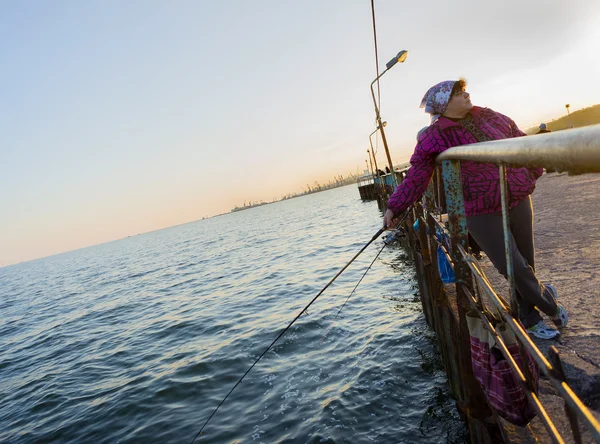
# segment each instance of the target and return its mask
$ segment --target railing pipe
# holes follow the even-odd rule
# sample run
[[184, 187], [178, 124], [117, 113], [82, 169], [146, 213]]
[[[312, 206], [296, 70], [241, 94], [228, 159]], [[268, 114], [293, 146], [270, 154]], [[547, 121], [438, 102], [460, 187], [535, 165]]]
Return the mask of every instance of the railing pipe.
[[455, 160], [472, 161], [519, 166], [553, 168], [558, 171], [567, 171], [573, 174], [579, 174], [593, 172], [600, 172], [600, 124], [590, 126], [532, 136], [504, 139], [478, 143], [451, 148], [438, 155], [437, 161]]
[[[576, 409], [574, 409], [565, 402], [565, 411], [568, 417], [576, 444], [581, 444], [582, 440], [578, 422]], [[562, 384], [566, 383], [566, 377], [562, 365], [558, 351], [553, 345], [549, 349], [549, 356], [551, 360], [555, 370], [555, 376], [562, 381]]]

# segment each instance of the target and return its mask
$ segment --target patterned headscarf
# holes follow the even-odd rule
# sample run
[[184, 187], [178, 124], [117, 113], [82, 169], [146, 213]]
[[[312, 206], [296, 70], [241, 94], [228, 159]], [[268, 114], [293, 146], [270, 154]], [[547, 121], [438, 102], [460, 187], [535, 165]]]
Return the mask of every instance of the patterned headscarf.
[[431, 125], [441, 116], [441, 114], [445, 111], [450, 100], [452, 90], [456, 81], [444, 81], [435, 85], [428, 90], [421, 101], [420, 107], [425, 108], [425, 112], [431, 114]]

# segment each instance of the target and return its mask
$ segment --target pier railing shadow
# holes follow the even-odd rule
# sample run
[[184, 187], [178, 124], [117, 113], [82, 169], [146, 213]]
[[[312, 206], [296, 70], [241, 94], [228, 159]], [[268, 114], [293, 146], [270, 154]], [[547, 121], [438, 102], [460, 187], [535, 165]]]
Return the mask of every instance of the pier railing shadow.
[[[451, 388], [457, 399], [457, 406], [469, 423], [472, 442], [493, 442], [495, 438], [490, 435], [490, 418], [494, 418], [499, 434], [504, 435], [505, 431], [496, 411], [490, 407], [480, 386], [473, 376], [467, 315], [477, 314], [509, 365], [515, 379], [525, 391], [529, 404], [543, 423], [551, 441], [557, 443], [566, 442], [555, 424], [557, 417], [549, 414], [539, 398], [534, 379], [527, 365], [519, 366], [509, 351], [506, 342], [494, 326], [496, 322], [506, 325], [516, 337], [523, 363], [529, 355], [564, 400], [565, 413], [572, 435], [571, 439], [578, 443], [582, 442], [581, 423], [596, 442], [600, 442], [600, 424], [565, 380], [560, 355], [555, 347], [550, 347], [549, 356], [545, 356], [530, 338], [518, 319], [515, 287], [513, 274], [508, 215], [508, 190], [506, 180], [506, 167], [540, 167], [571, 174], [600, 173], [600, 124], [587, 127], [527, 137], [507, 139], [462, 146], [449, 149], [437, 157], [438, 167], [423, 199], [414, 206], [411, 219], [407, 220], [405, 229], [416, 234], [407, 238], [415, 252], [417, 271], [424, 312], [428, 322], [436, 331]], [[507, 253], [507, 279], [510, 290], [508, 295], [502, 295], [492, 287], [469, 244], [462, 189], [460, 161], [472, 161], [497, 164], [499, 169], [505, 246]], [[454, 273], [454, 284], [443, 283], [440, 275], [438, 255], [443, 255], [450, 263]]]

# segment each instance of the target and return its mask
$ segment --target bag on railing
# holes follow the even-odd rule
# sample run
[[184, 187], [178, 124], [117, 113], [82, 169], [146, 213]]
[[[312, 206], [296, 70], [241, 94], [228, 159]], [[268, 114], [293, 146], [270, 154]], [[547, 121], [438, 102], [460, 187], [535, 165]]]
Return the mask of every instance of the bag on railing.
[[[495, 346], [496, 341], [489, 331], [485, 329], [482, 321], [477, 313], [473, 311], [467, 314], [467, 321], [470, 337], [470, 344], [473, 373], [485, 393], [488, 403], [500, 416], [516, 425], [525, 426], [535, 417], [536, 413], [527, 398], [525, 390], [518, 380], [499, 348]], [[513, 358], [522, 372], [524, 367], [519, 348], [514, 334], [505, 324], [496, 324], [496, 329]], [[539, 369], [527, 351], [524, 351], [536, 393], [539, 379]]]

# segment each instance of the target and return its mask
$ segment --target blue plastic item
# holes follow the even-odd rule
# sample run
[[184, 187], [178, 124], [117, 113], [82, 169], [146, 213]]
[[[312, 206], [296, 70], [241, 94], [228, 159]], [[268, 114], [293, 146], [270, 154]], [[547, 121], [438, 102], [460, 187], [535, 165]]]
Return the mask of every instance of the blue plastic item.
[[441, 247], [442, 246], [438, 246], [437, 253], [437, 258], [438, 266], [440, 277], [443, 283], [447, 284], [455, 282], [455, 277], [454, 272], [448, 260], [446, 255]]
[[[455, 277], [454, 272], [450, 263], [442, 247], [438, 245], [437, 254], [438, 267], [439, 271], [440, 277], [443, 283], [447, 284], [455, 282]], [[436, 232], [436, 236], [438, 240], [448, 247], [450, 242], [446, 234], [442, 230], [438, 229]], [[417, 233], [419, 229], [419, 220], [417, 219], [413, 225], [413, 228]], [[429, 232], [428, 228], [426, 232]]]

